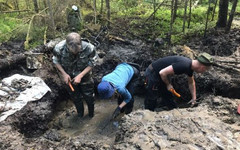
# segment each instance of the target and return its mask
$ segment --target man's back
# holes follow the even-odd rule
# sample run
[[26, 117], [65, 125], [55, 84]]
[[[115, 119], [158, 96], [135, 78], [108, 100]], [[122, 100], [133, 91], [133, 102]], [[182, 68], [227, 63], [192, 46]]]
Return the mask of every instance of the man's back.
[[161, 58], [153, 62], [152, 65], [153, 69], [158, 73], [161, 70], [171, 65], [172, 65], [173, 69], [175, 74], [187, 74], [188, 76], [192, 76], [193, 72], [192, 68], [191, 70], [192, 61], [191, 59], [186, 57], [180, 56], [166, 56], [168, 57]]

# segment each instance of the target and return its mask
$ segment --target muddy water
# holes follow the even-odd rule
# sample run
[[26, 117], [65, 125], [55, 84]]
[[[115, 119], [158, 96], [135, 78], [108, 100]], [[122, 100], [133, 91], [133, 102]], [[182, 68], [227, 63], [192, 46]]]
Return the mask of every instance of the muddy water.
[[[50, 128], [53, 129], [57, 129], [57, 132], [61, 134], [62, 137], [81, 137], [85, 140], [98, 140], [102, 141], [106, 144], [112, 145], [115, 139], [115, 136], [118, 131], [119, 126], [119, 122], [121, 118], [124, 114], [122, 114], [117, 118], [114, 120], [110, 121], [113, 112], [117, 106], [117, 100], [101, 100], [97, 99], [95, 102], [95, 115], [93, 118], [89, 118], [88, 115], [88, 110], [86, 104], [84, 106], [85, 110], [84, 117], [82, 118], [77, 117], [75, 108], [73, 104], [70, 100], [66, 102], [66, 101], [61, 103], [58, 108], [58, 112], [53, 120], [50, 124]], [[143, 108], [143, 104], [144, 98], [142, 97], [136, 96], [135, 98], [134, 109], [133, 111]]]

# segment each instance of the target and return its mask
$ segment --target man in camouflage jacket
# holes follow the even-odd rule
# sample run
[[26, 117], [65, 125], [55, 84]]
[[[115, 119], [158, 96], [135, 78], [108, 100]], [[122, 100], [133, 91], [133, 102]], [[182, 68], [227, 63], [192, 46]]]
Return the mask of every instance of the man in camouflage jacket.
[[84, 111], [83, 99], [85, 99], [88, 107], [89, 117], [93, 118], [94, 114], [94, 85], [92, 77], [92, 69], [96, 64], [98, 56], [96, 52], [96, 48], [91, 43], [81, 40], [81, 36], [77, 33], [73, 32], [68, 34], [65, 40], [62, 41], [56, 45], [53, 51], [53, 62], [58, 70], [59, 70], [63, 78], [64, 83], [68, 86], [69, 82], [73, 84], [74, 91], [70, 90], [70, 87], [67, 87], [69, 93], [75, 105], [79, 117], [83, 117]]

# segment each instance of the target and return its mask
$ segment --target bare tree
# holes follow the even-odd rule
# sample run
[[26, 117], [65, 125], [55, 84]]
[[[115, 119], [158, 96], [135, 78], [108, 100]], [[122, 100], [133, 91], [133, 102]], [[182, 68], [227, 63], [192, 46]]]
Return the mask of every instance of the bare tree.
[[189, 3], [189, 9], [188, 22], [188, 28], [190, 28], [191, 17], [192, 9], [192, 0], [190, 0]]
[[97, 18], [96, 5], [96, 0], [93, 0], [93, 4], [94, 12], [94, 22], [96, 25]]
[[55, 33], [55, 24], [53, 15], [52, 6], [50, 2], [50, 0], [46, 1], [48, 2], [49, 12], [50, 12], [50, 16], [52, 23], [51, 21], [52, 26], [51, 24], [51, 29], [53, 32], [54, 35]]
[[187, 16], [186, 13], [187, 15], [187, 8], [188, 0], [185, 0], [184, 14], [183, 23], [183, 30], [181, 31], [185, 32], [185, 24]]
[[174, 3], [173, 17], [173, 22], [174, 22], [177, 16], [178, 2], [178, 0], [175, 0]]
[[[153, 0], [153, 2], [154, 12], [156, 11], [156, 0]], [[154, 20], [155, 18], [155, 13], [154, 13], [153, 18]]]
[[204, 33], [204, 37], [206, 37], [206, 34], [208, 23], [210, 11], [210, 1], [207, 3], [209, 3], [207, 12], [207, 16], [206, 20]]
[[34, 8], [35, 12], [38, 13], [39, 11], [38, 4], [37, 0], [33, 0]]
[[214, 18], [215, 12], [218, 0], [215, 0], [214, 9], [213, 8], [212, 20], [213, 22]]
[[108, 22], [108, 28], [110, 28], [110, 1], [108, 0], [106, 0], [106, 4], [107, 12], [107, 17], [109, 21]]
[[173, 20], [174, 6], [174, 0], [172, 0], [171, 5], [171, 15], [170, 28], [169, 33], [167, 35], [168, 44], [170, 45], [171, 43], [171, 39], [173, 24]]
[[226, 27], [226, 31], [229, 32], [231, 28], [232, 23], [234, 16], [236, 8], [238, 1], [239, 0], [234, 0], [233, 3], [231, 11], [228, 22]]
[[228, 10], [229, 0], [220, 0], [219, 3], [219, 11], [218, 20], [216, 26], [217, 27], [226, 27], [227, 23]]
[[100, 13], [102, 16], [103, 9], [103, 5], [104, 1], [102, 0], [101, 0], [101, 4]]

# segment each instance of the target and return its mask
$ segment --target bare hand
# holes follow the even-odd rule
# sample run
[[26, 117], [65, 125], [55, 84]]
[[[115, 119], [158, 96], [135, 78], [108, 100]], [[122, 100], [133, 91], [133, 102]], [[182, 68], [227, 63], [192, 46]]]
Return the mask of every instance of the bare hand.
[[75, 85], [80, 83], [82, 78], [80, 76], [76, 76], [73, 80], [73, 84], [75, 84]]
[[169, 90], [174, 89], [172, 85], [170, 84], [168, 85], [167, 86], [168, 91], [171, 91]]
[[71, 77], [67, 74], [65, 74], [64, 73], [63, 78], [64, 81], [67, 85], [70, 80], [71, 82]]

